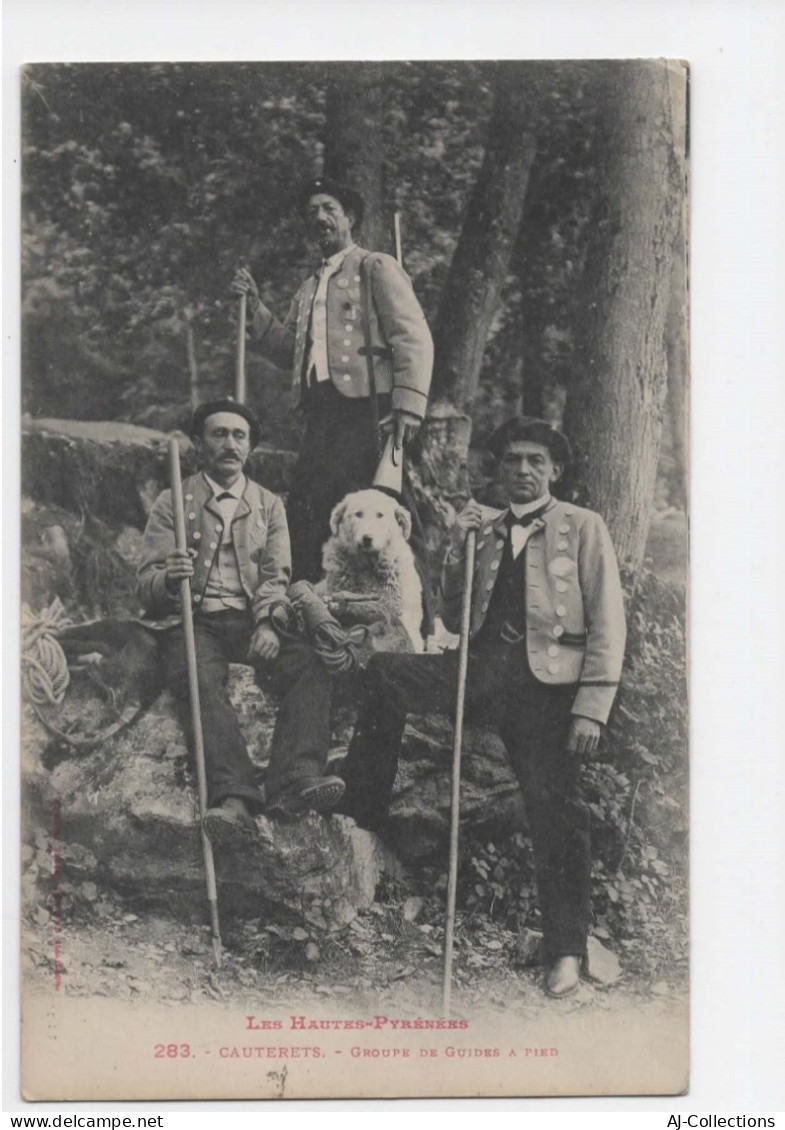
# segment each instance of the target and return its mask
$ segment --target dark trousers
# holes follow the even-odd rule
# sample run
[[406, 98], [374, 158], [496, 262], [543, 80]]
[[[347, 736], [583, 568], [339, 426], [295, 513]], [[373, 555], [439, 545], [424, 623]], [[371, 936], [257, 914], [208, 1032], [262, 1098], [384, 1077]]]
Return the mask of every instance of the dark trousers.
[[[566, 748], [575, 688], [540, 685], [529, 672], [521, 645], [498, 644], [470, 652], [467, 683], [466, 717], [493, 718], [523, 792], [531, 832], [547, 961], [563, 954], [584, 954], [589, 923], [590, 863], [589, 819], [579, 795], [580, 758]], [[376, 654], [367, 668], [368, 689], [343, 770], [347, 788], [341, 808], [367, 827], [377, 826], [384, 818], [391, 799], [407, 712], [453, 714], [456, 700], [458, 656], [455, 651], [439, 655], [412, 655]]]
[[[370, 486], [379, 463], [380, 453], [378, 441], [374, 431], [369, 398], [348, 398], [339, 393], [330, 380], [318, 384], [308, 391], [305, 401], [305, 429], [287, 503], [287, 514], [292, 550], [292, 578], [317, 581], [322, 575], [321, 557], [322, 547], [330, 535], [330, 515], [333, 508], [346, 494]], [[388, 410], [388, 404], [380, 403], [381, 415]]]
[[[248, 663], [248, 650], [253, 628], [247, 612], [228, 610], [213, 614], [195, 615], [194, 620], [209, 806], [213, 806], [230, 796], [243, 798], [254, 811], [262, 808], [261, 796], [254, 779], [254, 772], [227, 689], [229, 662]], [[258, 683], [279, 692], [280, 699], [265, 786], [267, 803], [307, 779], [324, 776], [330, 733], [330, 710], [331, 690], [328, 673], [310, 646], [296, 641], [282, 641], [277, 659], [253, 663]], [[183, 629], [178, 627], [164, 633], [162, 653], [166, 682], [179, 701], [189, 747], [193, 751], [193, 741]]]

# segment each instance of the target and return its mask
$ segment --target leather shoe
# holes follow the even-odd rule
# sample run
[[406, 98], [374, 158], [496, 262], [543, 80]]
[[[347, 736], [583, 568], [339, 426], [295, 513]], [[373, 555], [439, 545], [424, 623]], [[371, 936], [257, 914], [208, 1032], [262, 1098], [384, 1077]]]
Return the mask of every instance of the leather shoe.
[[545, 981], [545, 989], [548, 995], [555, 998], [561, 998], [572, 994], [577, 988], [580, 982], [581, 958], [575, 955], [564, 955], [556, 960], [548, 971]]
[[202, 823], [205, 832], [213, 844], [232, 846], [248, 842], [258, 831], [256, 823], [241, 798], [228, 797], [219, 805], [206, 810]]
[[325, 777], [297, 790], [283, 793], [268, 805], [267, 816], [295, 817], [310, 811], [322, 813], [332, 810], [343, 795], [345, 787], [343, 780], [334, 776]]

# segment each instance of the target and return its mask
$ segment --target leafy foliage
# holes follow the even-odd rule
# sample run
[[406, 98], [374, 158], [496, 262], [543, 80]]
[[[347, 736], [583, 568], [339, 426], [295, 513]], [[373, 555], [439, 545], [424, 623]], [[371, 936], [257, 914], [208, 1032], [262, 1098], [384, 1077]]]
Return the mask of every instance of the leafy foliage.
[[515, 833], [499, 846], [492, 842], [471, 845], [472, 853], [464, 867], [462, 887], [462, 903], [467, 910], [480, 913], [516, 931], [536, 926], [540, 920], [536, 904], [531, 839], [521, 833]]
[[[44, 65], [27, 68], [24, 86], [24, 230], [23, 245], [25, 409], [36, 414], [119, 419], [170, 426], [186, 413], [189, 396], [188, 335], [192, 334], [201, 396], [227, 389], [232, 379], [235, 307], [227, 286], [236, 263], [249, 262], [266, 301], [281, 314], [312, 261], [291, 203], [293, 189], [321, 166], [327, 81], [340, 78], [341, 64], [306, 64], [246, 64]], [[590, 103], [581, 71], [531, 64], [533, 96], [541, 102], [541, 138], [532, 191], [513, 266], [487, 346], [475, 428], [477, 440], [520, 398], [524, 380], [533, 380], [542, 365], [563, 364], [570, 350], [568, 285], [581, 262], [581, 240], [590, 206]], [[403, 212], [404, 258], [428, 317], [433, 318], [482, 155], [491, 100], [490, 66], [471, 63], [378, 64], [379, 80], [385, 88], [384, 173], [390, 204]], [[294, 444], [295, 426], [284, 393], [285, 377], [250, 351], [248, 359], [249, 388], [265, 419], [266, 435]]]

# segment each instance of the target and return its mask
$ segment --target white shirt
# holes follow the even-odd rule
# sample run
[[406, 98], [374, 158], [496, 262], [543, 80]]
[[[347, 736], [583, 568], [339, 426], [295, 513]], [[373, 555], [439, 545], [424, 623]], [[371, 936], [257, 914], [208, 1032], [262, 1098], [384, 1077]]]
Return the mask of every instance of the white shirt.
[[323, 262], [320, 272], [318, 285], [313, 299], [311, 321], [311, 344], [306, 372], [310, 374], [314, 369], [316, 381], [324, 381], [329, 379], [329, 369], [327, 345], [327, 317], [326, 302], [329, 279], [337, 272], [346, 257], [356, 245], [352, 243]]
[[[215, 503], [221, 512], [224, 524], [220, 545], [211, 542], [209, 547], [215, 554], [200, 607], [203, 612], [210, 613], [221, 611], [227, 608], [245, 610], [248, 603], [242, 585], [239, 568], [231, 537], [231, 523], [246, 486], [246, 478], [242, 473], [231, 487], [222, 487], [205, 474], [205, 479], [212, 490]], [[230, 497], [218, 501], [218, 494], [227, 493]]]
[[[525, 546], [534, 526], [525, 526], [513, 525], [510, 532], [511, 540], [511, 548], [513, 559], [517, 558]], [[515, 518], [520, 518], [529, 513], [543, 508], [550, 500], [550, 495], [547, 493], [538, 499], [526, 504], [510, 503], [510, 509]]]
[[[221, 512], [224, 524], [222, 539], [223, 546], [231, 541], [231, 523], [238, 504], [244, 493], [247, 481], [245, 476], [242, 472], [237, 480], [229, 487], [223, 487], [216, 483], [205, 473], [205, 479], [212, 490], [217, 505]], [[232, 497], [217, 502], [217, 496], [228, 492]]]

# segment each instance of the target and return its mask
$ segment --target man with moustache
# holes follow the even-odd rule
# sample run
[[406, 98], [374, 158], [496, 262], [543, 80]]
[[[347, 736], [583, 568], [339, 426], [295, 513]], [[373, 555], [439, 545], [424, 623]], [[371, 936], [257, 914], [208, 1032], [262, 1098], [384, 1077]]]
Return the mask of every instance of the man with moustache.
[[272, 603], [286, 595], [290, 577], [290, 550], [286, 517], [281, 499], [244, 475], [244, 465], [259, 436], [259, 422], [249, 408], [228, 398], [204, 404], [194, 412], [191, 431], [201, 470], [183, 483], [187, 550], [176, 549], [171, 490], [164, 491], [155, 502], [146, 527], [137, 577], [137, 593], [146, 613], [146, 623], [160, 630], [164, 678], [180, 704], [190, 748], [193, 739], [188, 709], [188, 681], [179, 596], [181, 579], [188, 577], [191, 586], [209, 806], [203, 822], [212, 841], [239, 842], [257, 831], [253, 815], [264, 807], [251, 762], [226, 687], [229, 662], [252, 663], [260, 681], [271, 683], [281, 694], [265, 787], [267, 813], [285, 816], [330, 809], [343, 793], [343, 781], [325, 774], [330, 733], [330, 685], [326, 669], [308, 644], [281, 640], [268, 620]]
[[[473, 583], [466, 703], [468, 717], [480, 706], [493, 717], [523, 791], [532, 838], [547, 965], [546, 992], [559, 998], [577, 989], [588, 935], [591, 862], [588, 815], [579, 798], [580, 760], [596, 750], [619, 683], [625, 642], [624, 606], [616, 558], [606, 526], [598, 513], [554, 499], [549, 492], [571, 458], [567, 439], [544, 420], [520, 416], [503, 424], [489, 442], [510, 507], [500, 512], [470, 500], [456, 520], [442, 574], [443, 619], [448, 629], [460, 630], [466, 533], [478, 532]], [[407, 713], [454, 712], [458, 659], [455, 651], [438, 655], [375, 655], [369, 663], [367, 693], [343, 769], [347, 789], [339, 809], [370, 829], [383, 827], [393, 788]]]
[[248, 296], [254, 334], [265, 357], [292, 373], [293, 405], [303, 413], [305, 427], [287, 508], [292, 541], [294, 579], [317, 580], [321, 575], [321, 548], [329, 536], [330, 511], [347, 493], [370, 486], [381, 455], [374, 420], [379, 418], [382, 430], [393, 431], [398, 447], [415, 437], [426, 411], [433, 359], [433, 346], [430, 332], [407, 275], [392, 256], [365, 250], [354, 241], [365, 211], [362, 198], [354, 189], [325, 178], [307, 183], [297, 202], [310, 236], [323, 258], [318, 271], [304, 282], [295, 295], [282, 324], [260, 300], [255, 281], [247, 269], [238, 270], [232, 285], [234, 292]]

